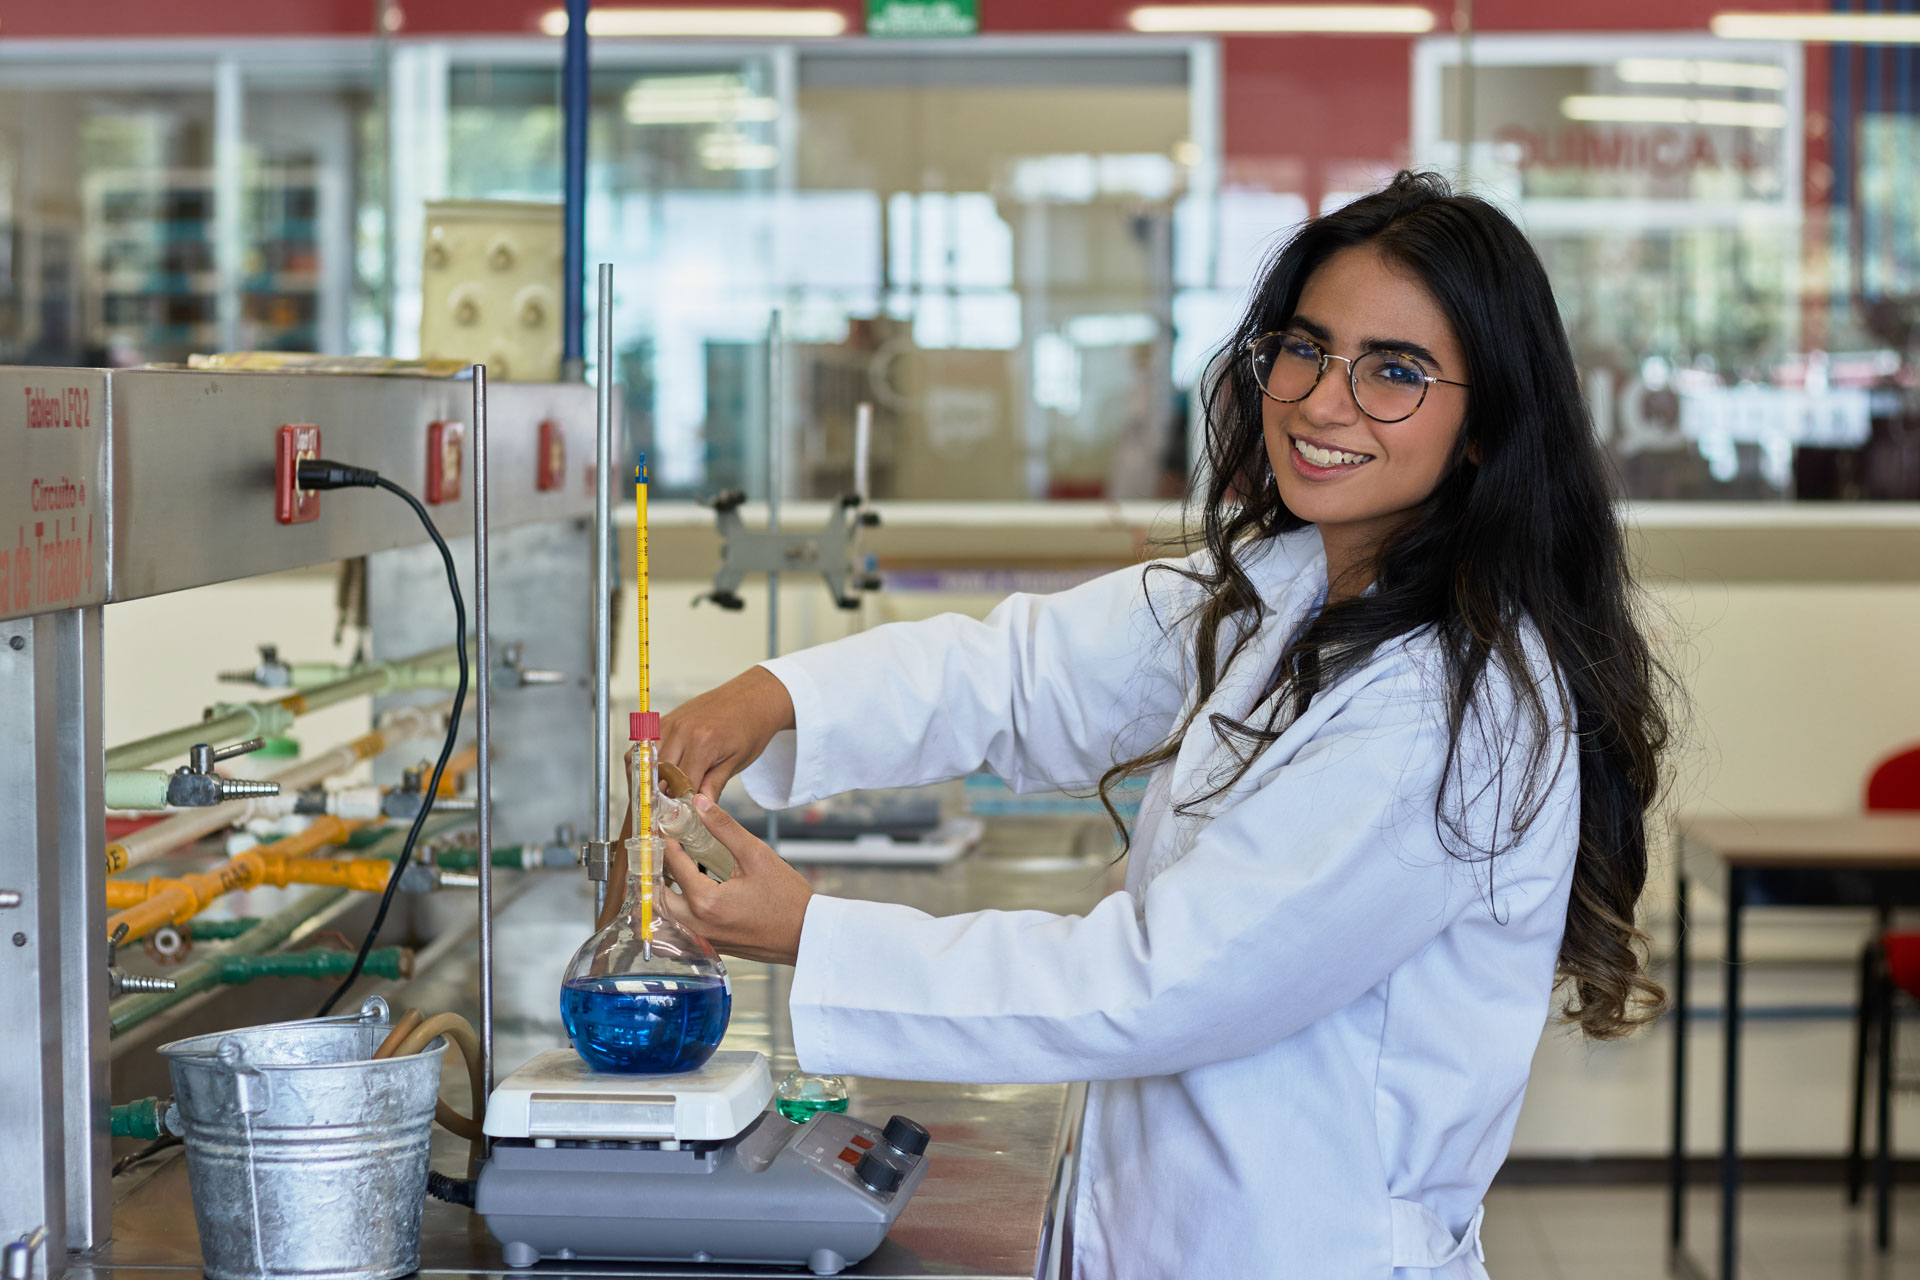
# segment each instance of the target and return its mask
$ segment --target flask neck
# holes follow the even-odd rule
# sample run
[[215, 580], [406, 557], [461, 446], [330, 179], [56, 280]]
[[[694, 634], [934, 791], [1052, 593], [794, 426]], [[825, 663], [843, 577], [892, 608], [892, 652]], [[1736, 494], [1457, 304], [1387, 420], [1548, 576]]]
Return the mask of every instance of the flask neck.
[[609, 923], [586, 944], [587, 949], [603, 956], [592, 965], [595, 970], [623, 971], [636, 962], [688, 963], [722, 975], [725, 968], [708, 942], [684, 929], [663, 910], [663, 900], [673, 892], [663, 877], [663, 860], [656, 855], [652, 878], [640, 875], [638, 855], [630, 855], [630, 868], [623, 896]]
[[627, 872], [620, 913], [637, 925], [643, 901], [651, 900], [657, 918], [659, 896], [668, 891], [664, 878], [664, 853], [657, 838], [654, 846], [650, 872], [643, 871], [640, 851], [632, 846], [639, 842], [630, 842]]
[[622, 901], [622, 914], [637, 914], [643, 895], [651, 888], [651, 895], [656, 904], [661, 893], [670, 892], [660, 871], [657, 867], [649, 881], [637, 872], [630, 873], [627, 878]]

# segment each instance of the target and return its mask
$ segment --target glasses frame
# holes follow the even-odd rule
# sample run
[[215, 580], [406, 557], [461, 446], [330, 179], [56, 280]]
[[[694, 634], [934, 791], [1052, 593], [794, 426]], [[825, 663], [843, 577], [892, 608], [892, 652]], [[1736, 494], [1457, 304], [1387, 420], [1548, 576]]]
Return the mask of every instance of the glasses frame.
[[[1268, 399], [1285, 404], [1298, 403], [1313, 395], [1332, 360], [1339, 360], [1347, 365], [1349, 389], [1356, 407], [1371, 420], [1384, 424], [1391, 424], [1404, 421], [1416, 414], [1424, 404], [1425, 397], [1435, 382], [1467, 388], [1471, 384], [1438, 377], [1427, 372], [1415, 357], [1407, 353], [1382, 350], [1366, 352], [1359, 358], [1342, 357], [1328, 352], [1315, 341], [1287, 331], [1269, 331], [1247, 339], [1242, 348], [1247, 364], [1262, 395]], [[1369, 411], [1360, 399], [1355, 368], [1356, 360], [1375, 355], [1397, 355], [1409, 362], [1422, 378], [1419, 399], [1407, 413], [1395, 418], [1384, 418]], [[1314, 348], [1320, 354], [1319, 367], [1314, 381], [1302, 395], [1289, 399], [1273, 395], [1255, 367], [1255, 347], [1267, 338], [1292, 338]]]

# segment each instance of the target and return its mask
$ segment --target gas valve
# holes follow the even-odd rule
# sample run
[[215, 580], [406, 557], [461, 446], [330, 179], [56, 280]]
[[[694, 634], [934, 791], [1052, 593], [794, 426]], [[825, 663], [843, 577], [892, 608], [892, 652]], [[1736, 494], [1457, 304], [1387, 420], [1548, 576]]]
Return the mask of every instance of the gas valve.
[[206, 807], [232, 799], [278, 795], [280, 783], [224, 778], [212, 773], [213, 764], [261, 749], [265, 739], [255, 738], [216, 750], [207, 743], [196, 744], [191, 748], [189, 763], [180, 767], [168, 780], [167, 804], [179, 807]]

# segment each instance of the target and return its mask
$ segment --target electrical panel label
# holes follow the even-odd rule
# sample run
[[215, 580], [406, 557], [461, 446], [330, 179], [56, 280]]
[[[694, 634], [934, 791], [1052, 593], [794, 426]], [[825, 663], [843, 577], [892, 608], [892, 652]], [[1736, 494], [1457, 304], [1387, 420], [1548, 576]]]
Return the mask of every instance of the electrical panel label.
[[0, 368], [0, 618], [13, 618], [103, 602], [107, 599], [106, 562], [107, 505], [105, 489], [107, 380], [104, 374], [89, 370]]

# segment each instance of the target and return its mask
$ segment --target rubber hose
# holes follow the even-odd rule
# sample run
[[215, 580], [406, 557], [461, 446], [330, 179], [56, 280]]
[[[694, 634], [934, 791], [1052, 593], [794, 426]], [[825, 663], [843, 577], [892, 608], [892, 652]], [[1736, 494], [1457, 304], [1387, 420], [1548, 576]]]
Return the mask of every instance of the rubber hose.
[[[419, 1053], [437, 1038], [443, 1037], [461, 1053], [467, 1065], [475, 1115], [470, 1118], [459, 1113], [443, 1100], [436, 1101], [435, 1118], [444, 1128], [470, 1141], [468, 1177], [476, 1177], [484, 1155], [484, 1122], [486, 1095], [482, 1073], [483, 1065], [478, 1034], [467, 1020], [454, 1013], [441, 1013], [420, 1021], [398, 1041], [391, 1056], [407, 1056]], [[410, 1009], [401, 1019], [402, 1025], [419, 1011]]]
[[460, 1051], [467, 1064], [475, 1114], [471, 1119], [459, 1113], [443, 1100], [437, 1103], [436, 1120], [451, 1131], [473, 1142], [477, 1163], [484, 1136], [485, 1091], [482, 1076], [482, 1060], [477, 1033], [465, 1019], [456, 1014], [442, 1013], [426, 1019], [405, 1036], [396, 1050], [396, 1056], [416, 1054], [442, 1035]]
[[424, 1016], [418, 1008], [409, 1008], [393, 1026], [389, 1033], [372, 1056], [377, 1060], [393, 1056], [401, 1041], [424, 1020]]

